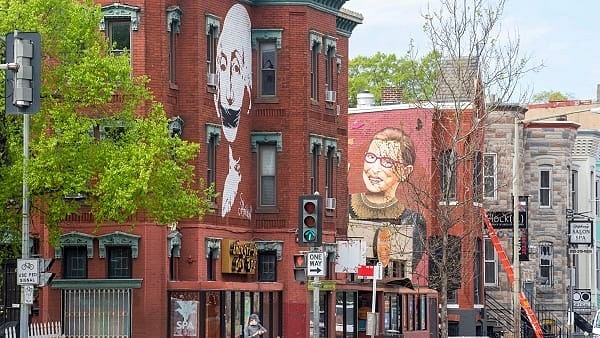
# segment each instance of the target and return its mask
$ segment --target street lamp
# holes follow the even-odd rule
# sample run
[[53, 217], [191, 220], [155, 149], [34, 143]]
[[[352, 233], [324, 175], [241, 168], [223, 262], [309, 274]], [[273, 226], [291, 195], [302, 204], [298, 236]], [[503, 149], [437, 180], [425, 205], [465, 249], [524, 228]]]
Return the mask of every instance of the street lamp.
[[521, 318], [520, 295], [521, 291], [520, 282], [520, 265], [518, 247], [520, 242], [519, 219], [519, 197], [520, 193], [518, 184], [520, 179], [519, 162], [520, 164], [519, 126], [538, 121], [550, 119], [589, 111], [593, 113], [600, 114], [600, 107], [588, 109], [566, 112], [551, 115], [519, 120], [518, 114], [515, 114], [514, 122], [513, 177], [512, 183], [513, 197], [513, 269], [514, 273], [513, 284], [513, 305], [514, 327], [514, 338], [520, 338], [521, 330], [520, 320]]

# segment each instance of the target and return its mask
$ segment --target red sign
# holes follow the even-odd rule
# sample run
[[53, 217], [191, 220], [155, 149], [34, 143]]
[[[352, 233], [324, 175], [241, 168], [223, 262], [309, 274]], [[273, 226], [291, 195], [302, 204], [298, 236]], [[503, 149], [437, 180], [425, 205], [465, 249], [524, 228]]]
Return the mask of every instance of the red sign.
[[358, 276], [359, 277], [373, 277], [374, 275], [374, 266], [363, 265], [359, 265], [357, 270]]

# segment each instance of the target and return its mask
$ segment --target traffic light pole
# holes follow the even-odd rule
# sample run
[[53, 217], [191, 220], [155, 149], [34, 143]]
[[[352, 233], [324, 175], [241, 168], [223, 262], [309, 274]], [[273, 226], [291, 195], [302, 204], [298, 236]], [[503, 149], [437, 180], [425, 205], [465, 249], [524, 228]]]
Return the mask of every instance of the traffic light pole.
[[319, 276], [315, 276], [312, 283], [313, 287], [313, 333], [312, 338], [319, 338], [320, 320], [320, 298], [319, 300], [321, 282]]
[[[22, 204], [23, 202], [22, 219], [22, 258], [25, 259], [29, 258], [29, 190], [27, 182], [27, 171], [29, 156], [29, 126], [30, 118], [29, 114], [23, 114], [23, 191]], [[25, 304], [25, 288], [21, 287], [20, 321], [20, 338], [28, 338], [28, 331], [30, 304]]]

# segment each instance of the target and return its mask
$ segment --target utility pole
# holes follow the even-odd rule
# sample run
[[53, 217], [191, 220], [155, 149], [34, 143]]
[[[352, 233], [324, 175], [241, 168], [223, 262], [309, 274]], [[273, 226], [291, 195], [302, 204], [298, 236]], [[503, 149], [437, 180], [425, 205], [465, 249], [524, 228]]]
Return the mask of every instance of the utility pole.
[[319, 338], [320, 320], [320, 301], [319, 299], [321, 282], [319, 276], [315, 276], [312, 283], [313, 287], [313, 320], [312, 318], [313, 324], [313, 333], [312, 338]]

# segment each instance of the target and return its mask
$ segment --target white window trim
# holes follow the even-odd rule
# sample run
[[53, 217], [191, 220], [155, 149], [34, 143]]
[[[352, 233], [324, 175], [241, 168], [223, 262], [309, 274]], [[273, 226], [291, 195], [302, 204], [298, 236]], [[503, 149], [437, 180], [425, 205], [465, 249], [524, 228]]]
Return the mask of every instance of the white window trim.
[[[552, 192], [553, 181], [552, 176], [552, 168], [550, 167], [542, 167], [539, 169], [538, 184], [538, 194], [539, 194], [538, 198], [539, 208], [542, 209], [550, 209], [552, 206], [553, 199]], [[545, 187], [543, 188], [548, 190], [548, 205], [542, 205], [542, 197], [541, 199], [542, 194], [541, 177], [541, 173], [547, 171], [549, 176], [549, 187]]]
[[487, 260], [486, 257], [486, 241], [491, 241], [490, 237], [484, 236], [483, 241], [483, 263], [484, 261], [483, 270], [483, 275], [484, 287], [489, 286], [498, 286], [499, 278], [498, 273], [499, 275], [499, 264], [498, 255], [495, 249], [492, 244], [492, 249], [494, 254], [494, 258], [493, 258], [495, 274], [493, 283], [486, 283], [486, 263], [491, 262], [493, 262], [491, 260]]

